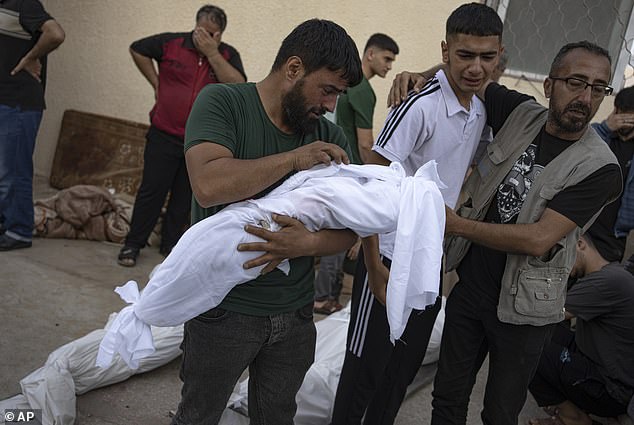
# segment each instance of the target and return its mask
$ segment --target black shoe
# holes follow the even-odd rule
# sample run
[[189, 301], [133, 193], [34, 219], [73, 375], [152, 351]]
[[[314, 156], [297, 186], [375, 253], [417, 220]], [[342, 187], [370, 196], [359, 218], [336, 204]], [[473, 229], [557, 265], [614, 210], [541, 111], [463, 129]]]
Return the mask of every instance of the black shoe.
[[32, 241], [24, 241], [12, 238], [5, 234], [1, 234], [0, 237], [0, 251], [6, 251], [18, 249], [28, 248], [32, 246]]
[[122, 266], [128, 267], [132, 267], [136, 265], [136, 261], [138, 256], [140, 252], [140, 248], [136, 248], [128, 246], [124, 246], [120, 251], [118, 256], [117, 263]]
[[0, 222], [0, 235], [3, 235], [6, 231], [6, 230]]

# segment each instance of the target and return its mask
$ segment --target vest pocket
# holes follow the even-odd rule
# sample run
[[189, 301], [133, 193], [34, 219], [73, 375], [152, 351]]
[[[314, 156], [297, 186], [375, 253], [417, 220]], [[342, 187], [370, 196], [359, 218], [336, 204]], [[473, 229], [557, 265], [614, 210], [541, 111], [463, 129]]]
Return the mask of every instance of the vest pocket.
[[568, 274], [564, 268], [547, 268], [541, 269], [520, 270], [516, 290], [514, 306], [517, 313], [534, 317], [545, 317], [558, 316], [562, 312], [564, 304], [564, 293]]

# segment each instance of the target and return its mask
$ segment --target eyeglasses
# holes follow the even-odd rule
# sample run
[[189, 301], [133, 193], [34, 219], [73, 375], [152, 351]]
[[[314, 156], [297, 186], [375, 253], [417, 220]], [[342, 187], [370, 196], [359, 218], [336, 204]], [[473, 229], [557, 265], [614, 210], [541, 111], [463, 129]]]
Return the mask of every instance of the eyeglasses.
[[587, 87], [591, 87], [591, 95], [596, 98], [600, 98], [611, 95], [613, 92], [613, 88], [607, 85], [601, 84], [591, 84], [581, 79], [573, 77], [563, 78], [559, 77], [555, 77], [549, 76], [550, 79], [563, 81], [566, 83], [566, 87], [570, 92], [576, 93], [584, 91]]

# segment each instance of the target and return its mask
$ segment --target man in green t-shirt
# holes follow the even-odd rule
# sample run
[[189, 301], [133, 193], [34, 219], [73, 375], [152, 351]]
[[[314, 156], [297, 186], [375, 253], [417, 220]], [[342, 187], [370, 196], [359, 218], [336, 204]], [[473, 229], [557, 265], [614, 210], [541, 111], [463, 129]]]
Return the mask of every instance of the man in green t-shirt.
[[[185, 156], [193, 192], [192, 219], [195, 223], [213, 214], [229, 203], [262, 196], [294, 172], [333, 161], [348, 163], [349, 148], [342, 130], [321, 116], [333, 110], [338, 95], [361, 80], [362, 74], [357, 48], [344, 29], [330, 21], [312, 19], [299, 25], [284, 40], [268, 76], [260, 82], [227, 85], [219, 84], [209, 85], [202, 90], [194, 104], [186, 126]], [[183, 381], [182, 398], [172, 425], [217, 424], [236, 382], [247, 367], [249, 371], [249, 412], [252, 423], [292, 424], [296, 409], [295, 396], [314, 357], [316, 331], [312, 319], [314, 269], [312, 256], [332, 254], [350, 248], [357, 236], [349, 230], [326, 230], [310, 233], [300, 222], [289, 217], [273, 216], [283, 229], [273, 233], [262, 227], [248, 226], [244, 230], [263, 239], [261, 243], [244, 244], [225, 248], [259, 252], [259, 256], [244, 264], [245, 269], [267, 264], [259, 279], [236, 286], [219, 306], [185, 323], [181, 377]], [[275, 267], [286, 258], [291, 259], [288, 276]]]
[[[370, 152], [374, 142], [372, 131], [373, 125], [373, 115], [377, 97], [368, 81], [376, 75], [384, 78], [391, 69], [396, 56], [399, 52], [398, 46], [392, 38], [384, 34], [376, 33], [369, 38], [365, 46], [361, 64], [363, 73], [362, 81], [339, 96], [336, 111], [336, 123], [343, 129], [352, 153], [350, 159], [353, 164], [362, 164], [366, 162], [367, 152]], [[360, 240], [348, 251], [321, 258], [319, 270], [315, 283], [315, 295], [314, 312], [324, 314], [331, 314], [344, 308], [338, 301], [342, 286], [342, 269], [346, 253], [350, 260], [356, 260], [360, 245]]]
[[376, 74], [383, 79], [391, 69], [396, 56], [399, 52], [398, 46], [394, 40], [385, 34], [377, 33], [369, 38], [365, 47], [362, 62], [363, 80], [357, 85], [350, 88], [338, 98], [336, 113], [336, 123], [343, 129], [347, 139], [351, 146], [352, 153], [351, 162], [358, 164], [366, 163], [366, 153], [371, 151], [374, 141], [372, 132], [373, 124], [373, 115], [376, 102], [376, 96], [369, 82]]

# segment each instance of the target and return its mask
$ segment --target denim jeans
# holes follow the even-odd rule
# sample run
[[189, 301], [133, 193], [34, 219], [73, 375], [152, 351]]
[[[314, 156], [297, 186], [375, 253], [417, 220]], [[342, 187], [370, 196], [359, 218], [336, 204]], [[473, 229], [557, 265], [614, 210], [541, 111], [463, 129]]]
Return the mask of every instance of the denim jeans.
[[19, 108], [0, 105], [0, 222], [7, 231], [7, 236], [24, 241], [31, 241], [34, 220], [33, 201], [33, 164], [32, 159], [37, 134], [42, 116], [42, 111], [24, 111]]
[[295, 399], [307, 371], [314, 361], [316, 330], [313, 322], [312, 303], [296, 311], [263, 317], [244, 315], [217, 307], [185, 323], [184, 339], [182, 345], [183, 357], [180, 375], [183, 385], [181, 392], [182, 399], [171, 425], [217, 425], [235, 385], [244, 370], [249, 368], [249, 392], [248, 399], [250, 423], [254, 425], [293, 425], [293, 420], [297, 407]]

